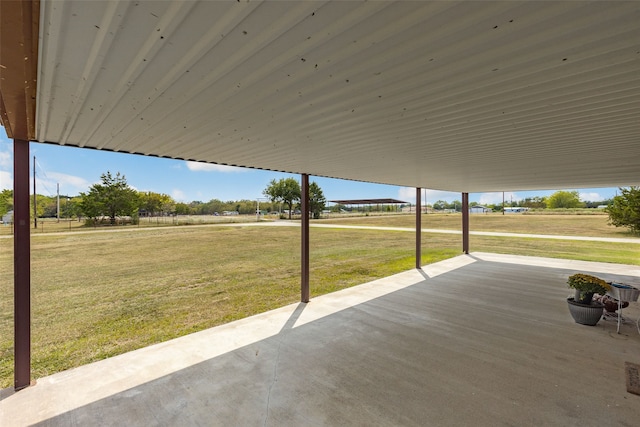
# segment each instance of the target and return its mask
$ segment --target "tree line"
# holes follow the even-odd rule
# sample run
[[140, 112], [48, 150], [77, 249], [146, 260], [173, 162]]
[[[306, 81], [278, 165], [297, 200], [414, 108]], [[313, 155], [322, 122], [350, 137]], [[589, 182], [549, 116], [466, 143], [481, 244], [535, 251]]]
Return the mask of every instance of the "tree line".
[[[115, 224], [117, 217], [129, 217], [135, 224], [142, 215], [152, 217], [170, 215], [218, 215], [227, 213], [248, 214], [257, 214], [257, 201], [251, 200], [230, 201], [224, 202], [214, 198], [208, 202], [195, 201], [188, 203], [177, 202], [168, 195], [151, 192], [137, 192], [127, 184], [125, 176], [117, 172], [115, 176], [108, 171], [101, 175], [101, 182], [92, 186], [87, 193], [80, 193], [80, 201], [78, 207], [79, 213], [86, 218], [88, 222], [94, 224], [100, 222], [106, 217], [111, 224]], [[289, 206], [289, 217], [296, 201], [300, 201], [300, 186], [294, 178], [289, 178], [278, 181], [274, 181], [264, 190], [264, 194], [269, 196], [270, 203], [263, 202], [260, 212], [272, 212], [280, 202]], [[325, 208], [322, 192], [316, 184], [314, 188], [314, 196], [320, 195], [322, 199], [321, 209]]]
[[[90, 187], [89, 191], [73, 197], [65, 196], [58, 197], [52, 196], [36, 195], [36, 215], [40, 218], [54, 217], [67, 218], [84, 218], [89, 225], [107, 221], [114, 225], [119, 217], [128, 217], [134, 224], [142, 216], [189, 215], [214, 215], [226, 212], [235, 212], [239, 214], [256, 214], [257, 205], [256, 200], [224, 201], [213, 199], [208, 202], [195, 201], [188, 203], [176, 202], [170, 195], [151, 192], [139, 192], [129, 186], [124, 175], [107, 172], [101, 175], [101, 182]], [[538, 197], [526, 198], [515, 202], [510, 201], [504, 206], [544, 209], [558, 209], [587, 208], [607, 205], [605, 210], [609, 217], [609, 224], [619, 227], [628, 227], [633, 233], [640, 234], [640, 187], [620, 188], [621, 194], [609, 200], [594, 202], [582, 202], [577, 191], [558, 191], [547, 197]], [[268, 200], [260, 203], [260, 213], [277, 212], [291, 218], [293, 213], [300, 208], [301, 190], [299, 182], [293, 178], [285, 178], [277, 181], [273, 179], [262, 193]], [[319, 218], [326, 205], [326, 200], [322, 190], [316, 182], [310, 182], [309, 187], [309, 205], [313, 218]], [[13, 190], [1, 190], [0, 195], [0, 217], [13, 209]], [[439, 200], [430, 205], [435, 210], [447, 210], [460, 211], [462, 205], [460, 201], [447, 202]], [[486, 206], [501, 212], [503, 204]], [[477, 202], [471, 202], [470, 207], [477, 206]], [[332, 210], [340, 209], [340, 206], [334, 206]]]
[[[54, 196], [36, 195], [36, 214], [38, 218], [84, 218], [88, 224], [93, 225], [104, 222], [115, 224], [118, 218], [126, 217], [135, 224], [141, 217], [150, 217], [174, 215], [220, 215], [232, 212], [242, 215], [257, 214], [257, 200], [246, 200], [222, 201], [215, 198], [207, 202], [195, 201], [187, 203], [177, 202], [167, 194], [151, 192], [139, 192], [129, 186], [124, 175], [118, 172], [114, 175], [108, 171], [100, 176], [100, 183], [92, 185], [88, 191], [75, 196]], [[300, 209], [301, 187], [293, 177], [278, 181], [273, 180], [262, 193], [269, 199], [260, 202], [260, 213], [283, 212], [283, 207], [287, 208], [289, 219], [294, 209]], [[311, 209], [315, 218], [319, 218], [320, 214], [325, 207], [326, 201], [321, 189], [316, 183], [312, 181], [310, 188]], [[13, 209], [13, 190], [3, 190], [0, 194], [0, 216]], [[33, 217], [33, 199], [30, 199], [31, 211]]]
[[[543, 197], [530, 197], [519, 200], [505, 200], [504, 207], [524, 207], [532, 209], [566, 209], [595, 208], [599, 206], [608, 205], [612, 204], [612, 199], [597, 201], [580, 201], [579, 191], [569, 191], [561, 190], [555, 192], [549, 196]], [[462, 203], [458, 199], [451, 202], [439, 200], [430, 205], [435, 210], [444, 210], [461, 211]], [[482, 205], [491, 209], [495, 212], [501, 212], [503, 209], [503, 203]], [[470, 207], [480, 206], [479, 202], [469, 202]]]

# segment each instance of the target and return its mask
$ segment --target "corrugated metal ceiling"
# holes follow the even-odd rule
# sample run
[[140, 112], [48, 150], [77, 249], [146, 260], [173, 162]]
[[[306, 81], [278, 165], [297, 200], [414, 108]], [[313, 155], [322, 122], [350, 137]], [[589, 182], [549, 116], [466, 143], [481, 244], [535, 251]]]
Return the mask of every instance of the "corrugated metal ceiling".
[[640, 2], [314, 2], [58, 1], [41, 3], [37, 115], [37, 141], [399, 185], [468, 192], [616, 186], [640, 183]]

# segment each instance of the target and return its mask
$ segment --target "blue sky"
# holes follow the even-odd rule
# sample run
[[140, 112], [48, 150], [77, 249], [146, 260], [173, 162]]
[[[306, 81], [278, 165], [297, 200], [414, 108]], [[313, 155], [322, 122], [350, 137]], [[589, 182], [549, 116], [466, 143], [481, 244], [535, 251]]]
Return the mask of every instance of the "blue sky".
[[[107, 171], [124, 173], [129, 185], [140, 191], [150, 191], [167, 194], [180, 202], [201, 201], [205, 202], [216, 198], [223, 201], [264, 198], [262, 192], [272, 179], [279, 179], [292, 176], [298, 179], [298, 175], [173, 160], [36, 143], [31, 143], [30, 152], [36, 159], [37, 193], [52, 196], [56, 194], [56, 185], [60, 185], [60, 194], [73, 196], [88, 191], [90, 186], [100, 181], [100, 175]], [[309, 179], [319, 184], [328, 200], [375, 198], [394, 198], [413, 203], [415, 199], [415, 189], [411, 188], [323, 178], [313, 176]], [[13, 143], [6, 135], [3, 127], [0, 133], [0, 190], [13, 188]], [[578, 189], [583, 201], [598, 201], [613, 197], [616, 193], [617, 188], [597, 189]], [[427, 203], [443, 200], [449, 202], [462, 199], [460, 194], [427, 189], [426, 195]], [[503, 193], [470, 193], [470, 200], [484, 204], [502, 203]], [[505, 192], [505, 201], [520, 200], [527, 197], [549, 195], [554, 191], [518, 192]]]

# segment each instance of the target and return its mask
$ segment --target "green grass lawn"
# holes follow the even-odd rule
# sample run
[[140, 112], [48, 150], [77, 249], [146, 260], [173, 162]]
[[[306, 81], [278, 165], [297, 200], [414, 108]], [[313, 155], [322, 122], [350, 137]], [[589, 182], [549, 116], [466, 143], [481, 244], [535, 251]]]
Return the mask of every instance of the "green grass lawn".
[[[32, 377], [36, 378], [299, 301], [300, 295], [300, 229], [291, 227], [212, 227], [170, 227], [112, 233], [72, 233], [64, 235], [41, 235], [32, 237]], [[324, 294], [413, 268], [415, 245], [414, 232], [312, 228], [310, 232], [311, 248], [311, 297]], [[471, 250], [636, 264], [640, 264], [640, 244], [470, 236]], [[0, 239], [0, 387], [9, 387], [13, 380], [13, 239]], [[423, 233], [422, 265], [449, 258], [461, 254], [461, 236], [448, 234]], [[577, 236], [594, 229], [594, 235], [605, 235], [607, 217], [597, 216], [601, 225], [584, 216], [562, 225], [564, 235], [569, 229]], [[382, 218], [365, 217], [341, 223], [413, 227], [412, 215]], [[423, 228], [451, 228], [461, 219], [459, 215], [445, 216], [437, 227], [434, 214], [423, 220]], [[518, 232], [527, 228], [520, 220], [509, 220], [511, 227], [494, 231]], [[547, 222], [545, 229], [555, 228]], [[485, 227], [497, 227], [486, 222]]]

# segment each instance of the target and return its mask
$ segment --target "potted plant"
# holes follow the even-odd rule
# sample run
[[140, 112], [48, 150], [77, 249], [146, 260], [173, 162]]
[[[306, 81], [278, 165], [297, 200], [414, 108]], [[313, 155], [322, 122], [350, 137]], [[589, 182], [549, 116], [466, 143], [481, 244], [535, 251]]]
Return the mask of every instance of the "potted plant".
[[604, 280], [592, 275], [579, 273], [569, 277], [567, 283], [570, 288], [575, 289], [575, 297], [571, 297], [567, 299], [570, 313], [576, 323], [595, 326], [603, 314], [604, 306], [601, 302], [592, 301], [593, 296], [596, 292], [601, 295], [605, 295], [607, 291], [611, 289], [610, 285]]
[[612, 287], [604, 280], [592, 275], [579, 273], [569, 276], [567, 283], [570, 288], [575, 289], [575, 294], [574, 301], [578, 303], [588, 305], [591, 303], [593, 295], [596, 293], [604, 296]]

